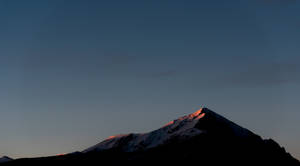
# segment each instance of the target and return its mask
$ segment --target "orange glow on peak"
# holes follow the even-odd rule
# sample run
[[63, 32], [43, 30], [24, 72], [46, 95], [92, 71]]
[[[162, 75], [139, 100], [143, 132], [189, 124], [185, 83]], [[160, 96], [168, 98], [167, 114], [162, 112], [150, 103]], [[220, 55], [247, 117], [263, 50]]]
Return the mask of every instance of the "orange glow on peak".
[[106, 139], [111, 139], [116, 138], [116, 136], [110, 136]]
[[202, 112], [202, 108], [200, 109], [190, 115], [194, 116], [197, 116], [201, 114]]
[[110, 136], [105, 140], [109, 140], [122, 137], [129, 135], [130, 134], [120, 134], [118, 135]]
[[190, 118], [195, 118], [195, 116], [197, 120], [201, 118], [206, 114], [204, 113], [202, 113], [202, 108], [197, 111], [187, 116]]
[[201, 114], [197, 116], [196, 120], [203, 118], [205, 115], [205, 113], [201, 113]]
[[162, 127], [164, 127], [174, 124], [174, 121], [171, 121], [169, 122]]

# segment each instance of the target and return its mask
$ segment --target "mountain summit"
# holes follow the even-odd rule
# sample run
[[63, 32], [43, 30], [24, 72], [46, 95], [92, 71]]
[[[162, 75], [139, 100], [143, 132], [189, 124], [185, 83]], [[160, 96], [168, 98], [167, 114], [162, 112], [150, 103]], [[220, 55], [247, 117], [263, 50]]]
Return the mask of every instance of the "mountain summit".
[[124, 134], [113, 136], [111, 136], [102, 142], [98, 144], [83, 151], [85, 153], [93, 151], [101, 151], [109, 149], [117, 148], [125, 152], [131, 152], [143, 150], [156, 147], [172, 140], [175, 139], [182, 141], [186, 140], [203, 133], [212, 132], [228, 132], [225, 134], [231, 133], [237, 136], [243, 137], [252, 134], [251, 132], [237, 125], [221, 116], [210, 110], [206, 108], [202, 108], [197, 111], [193, 113], [186, 116], [181, 117], [175, 120], [171, 121], [159, 129], [148, 133], [138, 134], [130, 133], [132, 134]]
[[180, 118], [169, 122], [161, 128], [157, 130], [148, 133], [138, 134], [120, 134], [122, 135], [111, 136], [102, 142], [82, 152], [99, 151], [114, 148], [120, 148], [122, 145], [121, 149], [126, 152], [131, 152], [144, 149], [153, 148], [162, 144], [172, 138], [175, 137], [185, 138], [193, 136], [204, 132], [194, 127], [199, 119], [203, 118], [205, 114], [203, 111], [205, 109], [201, 109], [194, 113]]

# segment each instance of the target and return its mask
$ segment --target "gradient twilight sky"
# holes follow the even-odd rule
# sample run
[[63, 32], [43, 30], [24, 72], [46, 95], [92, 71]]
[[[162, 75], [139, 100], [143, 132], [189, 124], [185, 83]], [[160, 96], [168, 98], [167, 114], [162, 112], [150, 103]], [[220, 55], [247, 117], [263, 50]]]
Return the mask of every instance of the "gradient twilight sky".
[[300, 160], [300, 101], [300, 1], [296, 0], [205, 0], [201, 1], [195, 0], [184, 1], [170, 0], [135, 1], [127, 0], [94, 1], [78, 0], [0, 0], [0, 152], [0, 156], [22, 157], [43, 156], [82, 150], [97, 143], [111, 135], [132, 132], [143, 132], [155, 129], [176, 118], [194, 112], [203, 105], [266, 138], [272, 137]]

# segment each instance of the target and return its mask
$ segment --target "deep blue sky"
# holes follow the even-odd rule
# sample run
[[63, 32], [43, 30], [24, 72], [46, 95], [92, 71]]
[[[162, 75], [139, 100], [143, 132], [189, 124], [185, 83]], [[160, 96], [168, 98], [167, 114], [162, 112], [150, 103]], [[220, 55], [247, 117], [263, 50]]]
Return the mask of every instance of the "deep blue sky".
[[43, 156], [82, 150], [101, 141], [108, 136], [121, 133], [150, 131], [178, 117], [195, 111], [203, 105], [266, 138], [272, 137], [296, 157], [300, 159], [300, 101], [300, 2], [296, 0], [272, 0], [218, 1], [214, 0], [196, 1], [140, 1], [115, 1], [35, 0], [0, 0], [0, 156], [22, 157]]

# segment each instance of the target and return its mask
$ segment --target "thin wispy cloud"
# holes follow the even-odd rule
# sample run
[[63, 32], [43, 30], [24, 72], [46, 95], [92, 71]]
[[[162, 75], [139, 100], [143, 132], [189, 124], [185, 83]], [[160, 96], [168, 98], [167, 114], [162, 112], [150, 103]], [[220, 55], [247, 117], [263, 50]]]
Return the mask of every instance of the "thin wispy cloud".
[[232, 85], [245, 86], [266, 86], [282, 84], [287, 83], [291, 83], [300, 82], [300, 64], [296, 63], [268, 63], [266, 64], [261, 64], [249, 66], [249, 68], [230, 75], [226, 78], [225, 77], [225, 82]]

